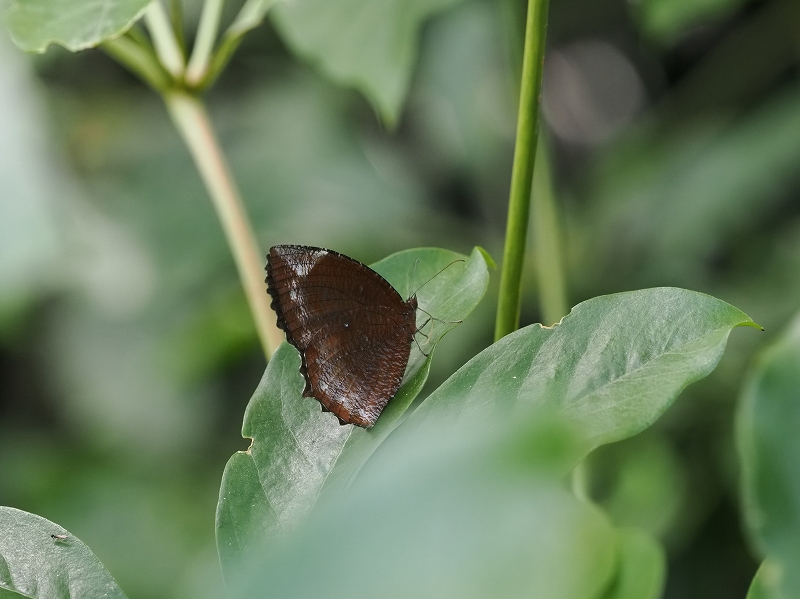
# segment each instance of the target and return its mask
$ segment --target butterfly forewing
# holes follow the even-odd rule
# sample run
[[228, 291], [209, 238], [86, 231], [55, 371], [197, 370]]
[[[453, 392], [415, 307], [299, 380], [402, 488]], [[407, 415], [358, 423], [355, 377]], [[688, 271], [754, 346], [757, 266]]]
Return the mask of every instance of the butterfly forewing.
[[303, 246], [276, 246], [270, 249], [267, 267], [268, 290], [273, 299], [272, 306], [278, 315], [278, 326], [286, 332], [288, 341], [300, 351], [303, 362], [301, 370], [306, 381], [304, 395], [315, 397], [342, 422], [368, 427], [374, 424], [384, 407], [397, 391], [408, 361], [415, 328], [416, 299], [404, 301], [385, 279], [361, 263], [333, 251]]

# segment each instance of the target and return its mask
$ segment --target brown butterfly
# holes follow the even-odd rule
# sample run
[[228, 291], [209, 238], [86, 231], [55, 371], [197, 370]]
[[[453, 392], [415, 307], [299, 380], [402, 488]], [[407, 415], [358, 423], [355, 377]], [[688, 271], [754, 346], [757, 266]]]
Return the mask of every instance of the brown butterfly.
[[386, 405], [399, 389], [409, 358], [416, 327], [417, 295], [406, 300], [380, 275], [362, 263], [331, 250], [300, 245], [279, 245], [271, 248], [267, 260], [267, 283], [278, 325], [286, 334], [287, 340], [299, 350], [302, 359], [301, 372], [305, 380], [304, 397], [314, 397], [343, 424], [349, 423], [368, 428], [374, 425]]

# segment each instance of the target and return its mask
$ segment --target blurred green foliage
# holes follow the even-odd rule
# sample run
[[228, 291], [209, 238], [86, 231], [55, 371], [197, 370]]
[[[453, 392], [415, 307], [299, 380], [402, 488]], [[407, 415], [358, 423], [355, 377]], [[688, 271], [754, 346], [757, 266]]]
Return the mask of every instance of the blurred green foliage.
[[[599, 509], [573, 496], [552, 475], [574, 459], [582, 441], [556, 420], [525, 418], [465, 418], [457, 423], [440, 413], [436, 426], [403, 428], [399, 439], [392, 435], [368, 462], [345, 499], [322, 503], [300, 530], [273, 541], [281, 550], [253, 552], [231, 584], [232, 596], [363, 598], [370, 597], [470, 598], [501, 597], [596, 598], [611, 584], [618, 562], [619, 535]], [[557, 443], [541, 443], [550, 438]]]
[[800, 560], [800, 483], [800, 445], [795, 425], [800, 415], [800, 318], [796, 318], [782, 337], [769, 346], [759, 357], [743, 390], [737, 421], [737, 439], [742, 468], [742, 488], [743, 514], [753, 544], [765, 559], [754, 587], [765, 587], [761, 592], [774, 599], [794, 597], [800, 594], [800, 575], [796, 566]]
[[[156, 96], [97, 50], [71, 54], [53, 46], [41, 57], [24, 56], [0, 37], [0, 307], [0, 503], [40, 514], [81, 536], [131, 597], [194, 597], [220, 585], [212, 521], [223, 465], [233, 451], [245, 448], [239, 434], [243, 410], [265, 367], [227, 247], [194, 167]], [[669, 558], [666, 597], [714, 599], [744, 596], [761, 556], [749, 552], [740, 529], [732, 412], [743, 372], [759, 346], [770, 341], [800, 307], [800, 137], [800, 81], [798, 77], [800, 10], [791, 0], [692, 2], [684, 0], [552, 0], [544, 100], [556, 191], [565, 227], [569, 304], [600, 294], [657, 285], [675, 285], [709, 293], [741, 308], [767, 329], [766, 335], [736, 335], [719, 367], [708, 379], [690, 388], [654, 427], [637, 437], [594, 453], [587, 473], [593, 493], [617, 525], [641, 527], [665, 542]], [[263, 246], [287, 242], [329, 246], [369, 263], [399, 249], [430, 244], [463, 252], [480, 243], [499, 256], [514, 129], [521, 1], [466, 0], [433, 18], [423, 30], [407, 103], [395, 131], [386, 131], [363, 98], [324, 79], [290, 55], [268, 22], [248, 35], [209, 97], [210, 110]], [[437, 348], [429, 389], [491, 342], [492, 301], [486, 301]], [[535, 287], [526, 285], [523, 323], [541, 320]]]

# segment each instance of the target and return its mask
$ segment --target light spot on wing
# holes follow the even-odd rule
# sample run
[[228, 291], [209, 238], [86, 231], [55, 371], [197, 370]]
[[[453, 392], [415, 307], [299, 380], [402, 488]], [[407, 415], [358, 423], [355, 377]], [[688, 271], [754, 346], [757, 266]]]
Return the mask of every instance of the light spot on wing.
[[308, 259], [309, 260], [287, 261], [287, 265], [293, 270], [296, 276], [301, 277], [306, 277], [316, 265], [319, 260], [324, 256], [324, 252], [318, 251], [313, 253], [309, 252]]

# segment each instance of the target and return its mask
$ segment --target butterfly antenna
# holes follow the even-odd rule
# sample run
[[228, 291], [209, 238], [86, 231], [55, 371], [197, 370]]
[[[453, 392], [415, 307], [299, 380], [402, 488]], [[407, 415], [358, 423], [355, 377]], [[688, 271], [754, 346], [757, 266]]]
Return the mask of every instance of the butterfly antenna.
[[410, 287], [412, 281], [415, 279], [416, 275], [417, 265], [419, 264], [420, 260], [419, 258], [415, 260], [414, 267], [411, 278], [407, 281], [408, 283], [408, 287]]
[[[409, 297], [413, 297], [418, 293], [420, 289], [426, 285], [439, 275], [445, 270], [454, 264], [460, 262], [467, 262], [463, 259], [457, 259], [448, 264], [415, 290]], [[416, 262], [415, 264], [415, 270], [416, 268]], [[419, 260], [416, 261], [419, 262]]]

